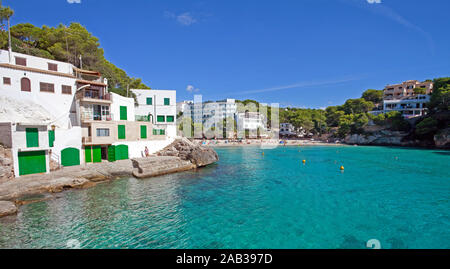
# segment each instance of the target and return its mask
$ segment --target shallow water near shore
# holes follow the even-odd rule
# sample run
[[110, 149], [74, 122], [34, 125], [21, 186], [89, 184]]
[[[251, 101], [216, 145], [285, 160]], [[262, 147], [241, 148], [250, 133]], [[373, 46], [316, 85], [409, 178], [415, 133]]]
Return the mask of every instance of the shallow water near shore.
[[[371, 239], [379, 239], [382, 248], [450, 248], [450, 151], [379, 147], [346, 146], [282, 147], [264, 151], [257, 147], [238, 147], [216, 148], [220, 158], [218, 163], [198, 170], [146, 179], [126, 178], [100, 184], [91, 189], [73, 190], [56, 194], [54, 199], [23, 205], [18, 215], [0, 219], [0, 248], [66, 248], [68, 240], [78, 240], [80, 248], [366, 248], [366, 242]], [[345, 167], [344, 173], [339, 170], [341, 165]]]

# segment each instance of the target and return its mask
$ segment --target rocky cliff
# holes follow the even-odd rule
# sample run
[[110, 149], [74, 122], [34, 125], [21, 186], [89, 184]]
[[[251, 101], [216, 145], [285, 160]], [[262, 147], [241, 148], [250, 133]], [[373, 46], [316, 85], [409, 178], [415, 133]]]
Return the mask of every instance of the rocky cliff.
[[405, 139], [408, 135], [408, 133], [401, 132], [395, 131], [383, 130], [367, 134], [355, 134], [349, 135], [345, 137], [344, 142], [348, 144], [371, 145], [385, 145], [406, 146], [415, 146], [416, 142]]

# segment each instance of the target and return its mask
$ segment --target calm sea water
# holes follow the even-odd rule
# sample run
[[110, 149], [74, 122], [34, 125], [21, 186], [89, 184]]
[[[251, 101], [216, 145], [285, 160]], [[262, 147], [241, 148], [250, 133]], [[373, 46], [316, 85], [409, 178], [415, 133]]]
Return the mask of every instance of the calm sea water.
[[[450, 151], [376, 147], [348, 147], [283, 147], [263, 151], [256, 147], [217, 149], [221, 162], [194, 172], [188, 172], [143, 180], [128, 178], [105, 183], [90, 189], [69, 191], [57, 194], [57, 198], [22, 206], [19, 215], [0, 219], [0, 248], [65, 248], [69, 239], [79, 240], [81, 248], [366, 248], [366, 242], [370, 239], [379, 239], [382, 248], [450, 248]], [[345, 168], [345, 173], [338, 170], [342, 164]]]

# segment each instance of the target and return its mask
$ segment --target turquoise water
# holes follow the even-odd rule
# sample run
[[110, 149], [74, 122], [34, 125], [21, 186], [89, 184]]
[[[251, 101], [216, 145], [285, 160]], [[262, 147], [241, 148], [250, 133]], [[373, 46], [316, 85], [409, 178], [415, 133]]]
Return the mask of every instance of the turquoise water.
[[[220, 157], [220, 163], [195, 171], [141, 180], [131, 178], [104, 183], [90, 189], [69, 191], [57, 194], [53, 199], [23, 206], [17, 216], [0, 219], [0, 248], [65, 248], [68, 240], [75, 239], [79, 241], [82, 248], [364, 248], [368, 239], [379, 239], [382, 248], [450, 248], [450, 151], [376, 147], [283, 147], [263, 151], [256, 147], [232, 148], [217, 149]], [[342, 164], [345, 168], [345, 173], [338, 170]], [[305, 158], [306, 164], [300, 163]]]

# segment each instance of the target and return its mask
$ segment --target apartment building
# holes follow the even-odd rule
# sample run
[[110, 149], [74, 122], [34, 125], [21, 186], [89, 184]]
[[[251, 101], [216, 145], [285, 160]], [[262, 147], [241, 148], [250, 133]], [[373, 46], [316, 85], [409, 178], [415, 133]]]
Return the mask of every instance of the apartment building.
[[403, 117], [408, 118], [425, 115], [427, 112], [427, 104], [430, 100], [430, 95], [415, 95], [400, 99], [384, 100], [383, 105], [383, 114], [392, 111], [398, 111], [402, 113]]
[[414, 89], [417, 88], [424, 88], [426, 92], [424, 93], [428, 95], [432, 93], [433, 86], [433, 82], [432, 81], [428, 81], [420, 82], [416, 80], [409, 80], [399, 84], [387, 85], [384, 89], [384, 95], [383, 99], [386, 100], [396, 100], [414, 96]]
[[[399, 111], [406, 118], [421, 116], [425, 115], [427, 112], [427, 104], [430, 100], [430, 96], [433, 90], [433, 81], [428, 81], [420, 82], [416, 80], [409, 80], [399, 84], [387, 85], [383, 91], [383, 109], [368, 112], [375, 115], [392, 111]], [[415, 93], [415, 89], [419, 88], [423, 89], [423, 94]]]

